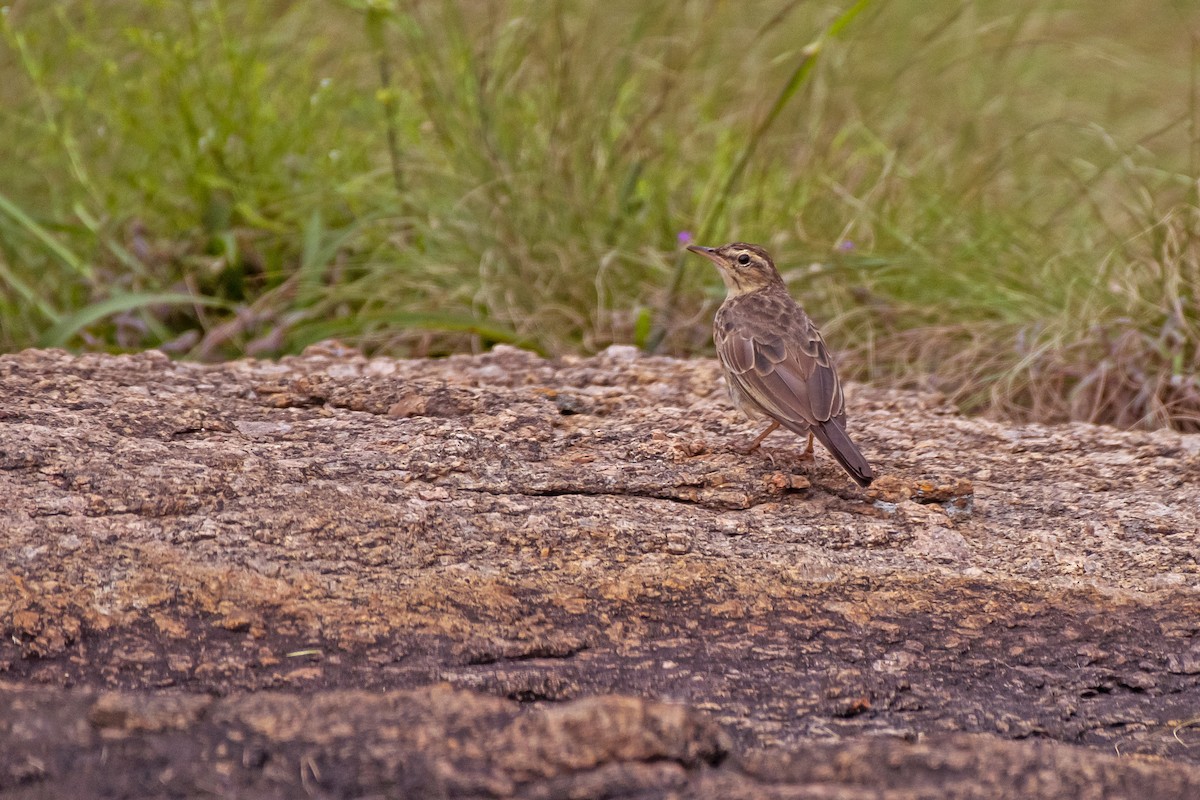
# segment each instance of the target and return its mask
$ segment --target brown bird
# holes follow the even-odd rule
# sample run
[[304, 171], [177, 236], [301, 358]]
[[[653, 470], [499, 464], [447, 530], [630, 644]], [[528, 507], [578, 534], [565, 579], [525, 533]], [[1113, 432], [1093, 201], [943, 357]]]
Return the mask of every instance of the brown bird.
[[692, 246], [686, 248], [714, 262], [727, 286], [727, 296], [714, 317], [714, 341], [732, 401], [750, 417], [769, 417], [773, 423], [751, 443], [746, 452], [754, 451], [768, 435], [781, 425], [798, 434], [809, 434], [805, 457], [811, 458], [814, 435], [856, 483], [866, 488], [875, 476], [865, 457], [847, 435], [844, 393], [823, 337], [802, 308], [791, 297], [768, 253], [759, 246], [738, 242], [715, 248]]

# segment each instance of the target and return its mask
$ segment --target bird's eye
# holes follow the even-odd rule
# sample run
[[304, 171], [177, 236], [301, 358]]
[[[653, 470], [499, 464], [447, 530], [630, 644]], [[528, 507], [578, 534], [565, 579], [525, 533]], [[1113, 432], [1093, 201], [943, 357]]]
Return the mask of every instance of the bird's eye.
[[743, 253], [738, 256], [737, 261], [739, 265], [745, 266], [749, 264], [751, 260], [748, 254]]

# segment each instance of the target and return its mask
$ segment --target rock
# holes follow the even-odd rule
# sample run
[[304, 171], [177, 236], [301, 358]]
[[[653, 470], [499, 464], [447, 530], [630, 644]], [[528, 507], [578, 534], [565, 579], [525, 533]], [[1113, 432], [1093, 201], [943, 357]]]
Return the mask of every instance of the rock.
[[757, 429], [728, 406], [714, 362], [645, 357], [627, 348], [553, 362], [510, 348], [434, 361], [399, 361], [321, 348], [280, 362], [174, 363], [157, 354], [109, 357], [36, 350], [0, 357], [0, 789], [5, 797], [226, 795], [263, 797], [388, 795], [460, 797], [679, 796], [714, 797], [1200, 797], [1200, 730], [1189, 724], [1200, 707], [1200, 501], [1200, 447], [1181, 434], [1125, 432], [1094, 426], [1010, 425], [958, 416], [937, 396], [848, 386], [852, 432], [882, 477], [867, 491], [857, 489], [819, 448], [814, 466], [801, 462], [799, 438], [775, 432], [753, 456], [736, 451]]

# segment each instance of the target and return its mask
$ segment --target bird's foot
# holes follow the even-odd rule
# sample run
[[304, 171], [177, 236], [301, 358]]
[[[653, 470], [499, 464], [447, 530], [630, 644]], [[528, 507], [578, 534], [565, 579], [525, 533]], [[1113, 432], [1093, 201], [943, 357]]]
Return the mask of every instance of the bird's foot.
[[758, 450], [767, 436], [779, 427], [779, 422], [773, 422], [770, 426], [749, 443], [750, 444], [738, 450], [744, 455], [748, 455]]
[[800, 457], [800, 460], [804, 462], [815, 463], [815, 455], [813, 445], [814, 437], [810, 432], [808, 435], [808, 439], [806, 448]]

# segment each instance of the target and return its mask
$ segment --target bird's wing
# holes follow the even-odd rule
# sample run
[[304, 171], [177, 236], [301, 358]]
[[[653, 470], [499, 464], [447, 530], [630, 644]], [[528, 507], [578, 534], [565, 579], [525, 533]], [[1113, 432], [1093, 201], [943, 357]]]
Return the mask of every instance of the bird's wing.
[[740, 389], [772, 416], [788, 427], [803, 430], [840, 416], [844, 413], [844, 399], [842, 389], [823, 339], [811, 322], [806, 320], [806, 324], [790, 335], [769, 334], [761, 330], [732, 328], [721, 333], [716, 342], [720, 357]]

